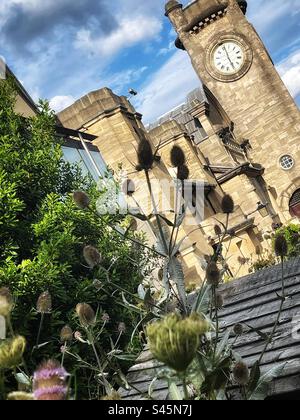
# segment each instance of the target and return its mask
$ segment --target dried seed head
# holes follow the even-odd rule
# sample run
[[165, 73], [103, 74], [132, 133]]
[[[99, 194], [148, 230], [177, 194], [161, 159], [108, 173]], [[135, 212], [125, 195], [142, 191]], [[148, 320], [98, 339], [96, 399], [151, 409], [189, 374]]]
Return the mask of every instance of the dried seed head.
[[139, 230], [138, 229], [138, 223], [136, 219], [132, 217], [130, 220], [129, 229], [134, 232], [135, 231]]
[[84, 192], [81, 191], [77, 191], [73, 193], [73, 199], [76, 205], [81, 209], [85, 209], [89, 207], [90, 203], [90, 199], [88, 195]]
[[81, 332], [77, 331], [74, 333], [74, 336], [75, 340], [80, 341], [82, 341], [83, 340]]
[[114, 390], [112, 393], [101, 398], [101, 400], [122, 400], [122, 398], [118, 392]]
[[102, 259], [101, 255], [97, 249], [95, 247], [91, 246], [86, 246], [83, 251], [83, 255], [86, 262], [91, 269], [92, 269], [101, 263]]
[[235, 381], [238, 385], [245, 386], [249, 383], [250, 377], [250, 372], [247, 365], [245, 363], [241, 362], [236, 364], [233, 370], [233, 377]]
[[105, 313], [104, 313], [101, 318], [103, 322], [108, 323], [110, 321], [110, 317], [109, 314]]
[[233, 330], [235, 335], [238, 336], [239, 336], [243, 335], [244, 331], [244, 328], [242, 324], [237, 324], [235, 325]]
[[130, 179], [128, 179], [124, 181], [122, 186], [122, 190], [125, 195], [132, 196], [134, 194], [136, 190], [134, 181]]
[[103, 284], [100, 280], [96, 279], [93, 281], [93, 285], [97, 292], [98, 292], [102, 289], [103, 285]]
[[64, 368], [58, 362], [53, 360], [50, 360], [41, 364], [34, 374], [33, 383], [34, 396], [36, 400], [43, 401], [58, 401], [66, 399], [68, 390], [67, 383], [68, 374]]
[[124, 322], [120, 322], [118, 325], [118, 332], [121, 333], [125, 333], [126, 331], [126, 324]]
[[21, 336], [18, 336], [12, 339], [4, 341], [0, 344], [0, 370], [11, 369], [15, 368], [21, 364], [23, 355], [25, 351], [26, 346], [26, 342], [25, 338]]
[[29, 393], [18, 391], [17, 392], [13, 392], [9, 394], [8, 395], [7, 400], [14, 401], [21, 401], [21, 400], [25, 401], [29, 401], [34, 400], [34, 395]]
[[283, 257], [287, 256], [288, 252], [288, 244], [286, 239], [284, 235], [282, 234], [280, 234], [276, 237], [275, 242], [275, 252], [278, 257]]
[[138, 146], [138, 153], [137, 151], [138, 159], [138, 165], [140, 169], [138, 170], [145, 170], [147, 171], [151, 169], [153, 165], [154, 161], [154, 157], [151, 145], [149, 141], [147, 140], [141, 140]]
[[73, 332], [71, 328], [67, 325], [63, 327], [60, 334], [60, 339], [62, 343], [71, 342], [73, 339]]
[[222, 294], [218, 293], [216, 293], [216, 308], [219, 310], [223, 308], [224, 304], [224, 300]]
[[185, 165], [181, 165], [183, 166], [179, 166], [177, 172], [177, 178], [182, 181], [186, 180], [190, 177], [189, 176], [190, 173], [188, 167]]
[[225, 195], [222, 200], [221, 206], [223, 214], [232, 214], [234, 211], [234, 202], [231, 196], [229, 195]]
[[13, 306], [13, 298], [9, 289], [5, 287], [1, 288], [0, 289], [0, 316], [6, 317], [11, 313]]
[[179, 167], [185, 165], [186, 160], [185, 155], [183, 151], [180, 147], [175, 145], [172, 149], [171, 152], [171, 162], [173, 167]]
[[79, 318], [81, 324], [86, 327], [94, 325], [96, 320], [95, 312], [94, 311], [90, 305], [85, 303], [81, 303], [76, 306], [76, 312]]
[[221, 236], [222, 234], [222, 230], [220, 226], [219, 225], [215, 225], [214, 227], [215, 235], [217, 236]]
[[158, 270], [157, 276], [159, 281], [163, 281], [164, 271], [162, 268]]
[[206, 273], [207, 283], [213, 286], [218, 286], [220, 282], [221, 278], [221, 274], [216, 262], [212, 261], [210, 262], [209, 262], [207, 266]]
[[50, 314], [52, 311], [52, 298], [49, 292], [47, 291], [45, 292], [43, 292], [39, 297], [37, 303], [37, 312], [41, 314]]

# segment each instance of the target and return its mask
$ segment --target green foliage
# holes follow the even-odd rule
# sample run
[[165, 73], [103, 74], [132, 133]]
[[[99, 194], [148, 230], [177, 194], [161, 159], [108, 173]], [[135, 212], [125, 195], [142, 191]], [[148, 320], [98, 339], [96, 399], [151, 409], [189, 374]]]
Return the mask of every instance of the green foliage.
[[[60, 329], [68, 323], [75, 331], [79, 326], [74, 316], [76, 304], [87, 301], [97, 312], [99, 321], [103, 313], [109, 313], [110, 319], [103, 328], [101, 322], [97, 325], [101, 330], [101, 352], [111, 351], [111, 340], [116, 341], [119, 335], [118, 324], [123, 321], [127, 329], [119, 339], [119, 345], [126, 347], [136, 324], [140, 316], [122, 303], [122, 293], [116, 291], [107, 278], [107, 270], [112, 281], [135, 295], [146, 273], [144, 269], [150, 257], [110, 228], [107, 224], [126, 223], [119, 215], [100, 218], [95, 213], [77, 209], [70, 194], [75, 190], [83, 187], [91, 197], [91, 207], [95, 209], [95, 202], [99, 194], [95, 186], [82, 176], [77, 166], [71, 166], [63, 160], [61, 146], [54, 134], [55, 119], [47, 104], [41, 103], [39, 115], [30, 119], [25, 119], [14, 112], [15, 93], [13, 83], [9, 81], [0, 83], [0, 251], [0, 286], [8, 286], [16, 299], [12, 319], [15, 330], [27, 339], [26, 361], [31, 372], [45, 358], [60, 357]], [[53, 312], [44, 317], [38, 348], [35, 348], [41, 318], [36, 309], [37, 298], [47, 290], [53, 297]], [[83, 248], [87, 245], [97, 246], [102, 255], [102, 267], [91, 270], [87, 267], [82, 255]], [[93, 390], [84, 385], [85, 375], [77, 361], [69, 357], [65, 362], [70, 372], [75, 372], [82, 398], [87, 398]], [[79, 341], [75, 346], [89, 362], [95, 359], [90, 345], [83, 347]], [[103, 282], [104, 287], [99, 287], [99, 282]], [[93, 285], [96, 277], [98, 286]]]
[[290, 224], [284, 227], [283, 227], [276, 231], [276, 237], [279, 235], [283, 234], [288, 244], [288, 258], [292, 258], [296, 257], [300, 255], [300, 225], [292, 224]]

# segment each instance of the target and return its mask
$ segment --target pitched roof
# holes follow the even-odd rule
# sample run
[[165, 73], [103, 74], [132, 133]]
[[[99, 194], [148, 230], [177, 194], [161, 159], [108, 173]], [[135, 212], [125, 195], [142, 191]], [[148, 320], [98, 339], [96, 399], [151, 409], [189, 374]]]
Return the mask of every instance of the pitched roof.
[[[281, 265], [266, 269], [227, 284], [220, 287], [225, 303], [224, 307], [220, 314], [222, 328], [232, 327], [237, 323], [245, 323], [245, 334], [238, 338], [234, 346], [235, 351], [242, 356], [245, 362], [251, 367], [259, 358], [264, 346], [265, 342], [253, 329], [258, 329], [264, 333], [270, 333], [276, 320], [280, 303], [278, 296], [281, 292], [282, 274]], [[284, 266], [284, 275], [287, 299], [281, 316], [280, 323], [273, 341], [263, 359], [261, 367], [263, 372], [267, 371], [278, 364], [285, 363], [285, 367], [280, 377], [273, 381], [270, 388], [270, 397], [275, 398], [291, 392], [300, 391], [300, 258], [287, 262]], [[140, 399], [137, 389], [144, 393], [146, 398], [148, 388], [156, 374], [161, 364], [155, 361], [149, 351], [145, 351], [137, 361], [136, 365], [130, 369], [128, 376], [128, 382], [134, 384], [134, 388], [123, 393], [124, 399]], [[166, 381], [160, 380], [155, 383], [154, 388], [153, 398], [163, 400], [169, 398]]]

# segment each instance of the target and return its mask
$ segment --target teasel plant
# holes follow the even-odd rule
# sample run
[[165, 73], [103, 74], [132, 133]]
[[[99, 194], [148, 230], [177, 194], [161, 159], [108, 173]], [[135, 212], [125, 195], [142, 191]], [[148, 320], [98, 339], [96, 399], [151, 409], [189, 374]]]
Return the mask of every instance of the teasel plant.
[[[140, 320], [133, 332], [132, 339], [141, 329], [146, 336], [154, 357], [164, 365], [150, 384], [147, 397], [151, 399], [156, 380], [165, 379], [169, 386], [171, 399], [184, 400], [194, 399], [203, 400], [228, 400], [236, 398], [247, 400], [260, 400], [266, 397], [269, 383], [282, 372], [283, 364], [262, 375], [261, 366], [265, 354], [275, 335], [286, 299], [284, 280], [284, 261], [288, 247], [283, 236], [275, 242], [275, 250], [282, 263], [282, 291], [277, 319], [270, 334], [253, 329], [265, 342], [265, 347], [257, 361], [250, 369], [234, 349], [237, 340], [242, 340], [245, 329], [242, 319], [234, 328], [222, 328], [220, 313], [224, 304], [224, 300], [219, 288], [228, 267], [225, 259], [221, 258], [223, 245], [230, 234], [230, 218], [235, 209], [234, 201], [230, 195], [224, 195], [221, 206], [226, 222], [216, 220], [215, 232], [218, 239], [214, 246], [215, 252], [207, 261], [206, 274], [200, 288], [191, 295], [186, 292], [184, 270], [179, 257], [181, 248], [188, 235], [178, 240], [186, 216], [183, 189], [189, 173], [185, 155], [181, 148], [176, 145], [172, 148], [170, 158], [172, 166], [176, 168], [174, 217], [172, 221], [159, 212], [153, 187], [151, 181], [151, 172], [158, 163], [159, 144], [155, 151], [149, 140], [143, 137], [138, 145], [136, 171], [143, 173], [152, 205], [152, 211], [150, 215], [145, 214], [135, 197], [136, 187], [134, 180], [128, 179], [123, 183], [122, 190], [135, 205], [139, 212], [130, 214], [130, 216], [147, 223], [156, 236], [156, 246], [146, 244], [133, 234], [131, 229], [125, 229], [115, 224], [110, 224], [111, 228], [126, 240], [130, 241], [138, 247], [144, 247], [160, 259], [161, 263], [158, 277], [161, 282], [161, 292], [154, 294], [151, 287], [141, 284], [136, 294], [132, 294], [113, 282], [110, 273], [111, 267], [105, 269], [99, 258], [95, 258], [95, 264], [87, 261], [89, 268], [97, 269], [96, 274], [104, 283], [103, 293], [113, 293], [119, 304], [140, 313]], [[79, 208], [98, 213], [92, 207], [89, 198], [77, 192], [74, 199]], [[123, 378], [123, 387], [135, 388]], [[111, 359], [102, 365], [102, 375], [107, 366], [111, 363]], [[110, 354], [116, 354], [118, 339]], [[105, 387], [106, 395], [111, 395], [113, 391]], [[193, 328], [198, 334], [192, 335]]]

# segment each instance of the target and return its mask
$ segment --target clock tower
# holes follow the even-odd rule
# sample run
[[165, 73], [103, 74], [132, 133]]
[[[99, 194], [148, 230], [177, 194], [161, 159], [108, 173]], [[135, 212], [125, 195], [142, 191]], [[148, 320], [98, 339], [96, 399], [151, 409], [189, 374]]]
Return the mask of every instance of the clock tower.
[[201, 80], [222, 106], [233, 124], [235, 137], [240, 144], [246, 139], [250, 141], [252, 161], [263, 165], [265, 169], [264, 179], [268, 189], [270, 198], [283, 223], [297, 217], [295, 197], [300, 197], [300, 116], [299, 110], [280, 77], [264, 44], [253, 26], [246, 18], [247, 4], [246, 0], [195, 0], [185, 7], [175, 0], [171, 0], [166, 5], [166, 15], [170, 20], [178, 35], [176, 46], [189, 54], [193, 67]]

